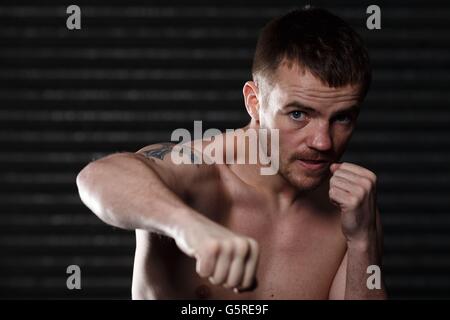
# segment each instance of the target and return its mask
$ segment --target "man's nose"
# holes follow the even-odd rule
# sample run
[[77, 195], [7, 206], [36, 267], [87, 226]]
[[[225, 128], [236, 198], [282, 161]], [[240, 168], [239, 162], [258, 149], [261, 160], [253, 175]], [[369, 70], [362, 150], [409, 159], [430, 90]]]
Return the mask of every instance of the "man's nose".
[[311, 148], [321, 151], [326, 151], [332, 148], [332, 142], [329, 123], [321, 122], [311, 127], [311, 129], [307, 141], [307, 145]]

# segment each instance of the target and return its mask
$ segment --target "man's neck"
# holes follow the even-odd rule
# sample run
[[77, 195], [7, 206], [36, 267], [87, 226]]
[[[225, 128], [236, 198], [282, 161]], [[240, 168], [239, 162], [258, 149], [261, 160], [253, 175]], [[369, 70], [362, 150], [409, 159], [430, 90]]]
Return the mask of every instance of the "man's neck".
[[239, 175], [240, 179], [260, 192], [267, 195], [267, 197], [274, 198], [276, 201], [280, 211], [283, 211], [293, 206], [304, 207], [315, 207], [324, 204], [324, 199], [328, 199], [329, 180], [325, 179], [318, 187], [312, 190], [305, 191], [301, 191], [291, 184], [283, 177], [279, 173], [271, 176], [264, 176], [260, 174], [258, 165], [239, 165], [235, 169]]

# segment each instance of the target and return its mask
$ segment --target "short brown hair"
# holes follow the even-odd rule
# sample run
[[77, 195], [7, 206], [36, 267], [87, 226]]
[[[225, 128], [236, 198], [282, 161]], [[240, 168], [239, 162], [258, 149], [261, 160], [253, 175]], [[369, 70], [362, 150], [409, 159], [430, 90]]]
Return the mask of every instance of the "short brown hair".
[[366, 48], [360, 36], [354, 31], [350, 25], [340, 18], [323, 9], [308, 7], [297, 9], [270, 21], [262, 30], [258, 39], [253, 61], [252, 72], [254, 80], [261, 75], [273, 81], [273, 75], [280, 64], [285, 59], [290, 62], [297, 63], [308, 70], [315, 76], [330, 87], [341, 87], [347, 85], [361, 85], [361, 100], [365, 96], [369, 88], [371, 80], [371, 69], [369, 56]]

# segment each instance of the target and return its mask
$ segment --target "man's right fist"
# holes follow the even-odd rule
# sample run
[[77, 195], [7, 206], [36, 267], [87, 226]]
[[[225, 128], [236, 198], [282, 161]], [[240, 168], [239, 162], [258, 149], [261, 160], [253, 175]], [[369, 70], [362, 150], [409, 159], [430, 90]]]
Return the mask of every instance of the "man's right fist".
[[221, 285], [227, 288], [234, 289], [235, 292], [242, 290], [251, 289], [256, 281], [255, 277], [259, 254], [259, 248], [257, 243], [254, 239], [244, 236], [239, 235], [212, 221], [203, 216], [199, 215], [189, 223], [189, 227], [179, 232], [175, 239], [178, 247], [186, 254], [196, 259], [196, 270], [199, 275], [204, 278], [208, 277], [209, 281], [215, 285]]

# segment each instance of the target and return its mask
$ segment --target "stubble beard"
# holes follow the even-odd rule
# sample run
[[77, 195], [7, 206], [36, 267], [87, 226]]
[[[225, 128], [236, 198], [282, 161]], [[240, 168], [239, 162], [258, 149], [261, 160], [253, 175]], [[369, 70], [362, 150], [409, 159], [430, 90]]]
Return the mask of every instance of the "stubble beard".
[[297, 189], [299, 193], [308, 193], [315, 190], [324, 183], [329, 176], [329, 169], [323, 171], [319, 173], [315, 173], [309, 172], [305, 169], [300, 168], [298, 164], [295, 163], [296, 159], [285, 159], [280, 161], [280, 167], [279, 171], [282, 177], [295, 188]]

